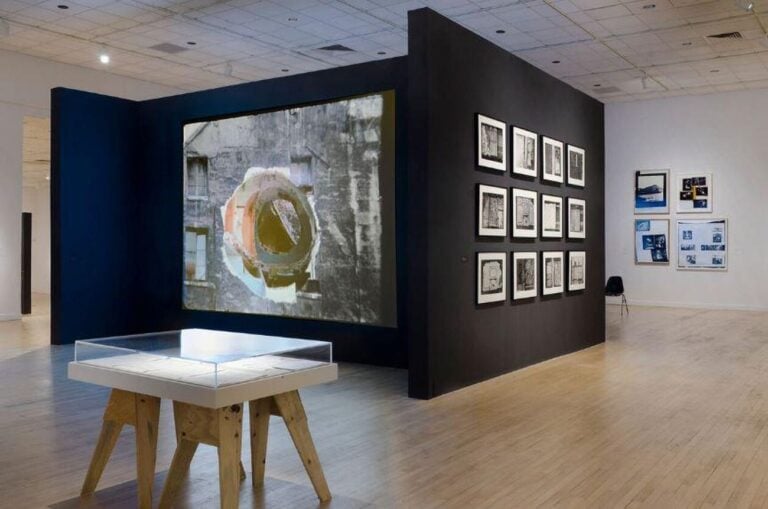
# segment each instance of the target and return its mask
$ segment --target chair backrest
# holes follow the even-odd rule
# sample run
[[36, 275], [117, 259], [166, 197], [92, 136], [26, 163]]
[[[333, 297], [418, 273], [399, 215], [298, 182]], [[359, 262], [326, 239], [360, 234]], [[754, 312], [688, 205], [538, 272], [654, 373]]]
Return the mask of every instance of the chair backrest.
[[608, 280], [606, 285], [605, 292], [608, 295], [620, 295], [624, 293], [624, 287], [622, 278], [619, 276], [611, 276]]

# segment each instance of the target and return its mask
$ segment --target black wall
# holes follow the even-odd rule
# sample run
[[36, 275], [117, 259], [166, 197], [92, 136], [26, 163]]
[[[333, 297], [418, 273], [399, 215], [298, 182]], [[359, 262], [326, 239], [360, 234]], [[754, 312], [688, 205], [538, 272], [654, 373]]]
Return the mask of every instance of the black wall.
[[407, 275], [403, 269], [398, 271], [398, 328], [389, 328], [254, 315], [182, 311], [183, 259], [183, 123], [198, 119], [276, 109], [392, 89], [396, 90], [396, 170], [397, 260], [400, 267], [408, 248], [403, 226], [409, 213], [404, 209], [407, 194], [406, 167], [408, 138], [404, 120], [407, 109], [407, 62], [404, 57], [142, 102], [132, 102], [59, 88], [53, 92], [53, 123], [55, 155], [53, 220], [54, 246], [53, 342], [61, 344], [88, 337], [193, 327], [217, 328], [227, 330], [332, 340], [336, 360], [406, 367]]
[[[411, 188], [413, 224], [419, 258], [412, 261], [412, 273], [420, 276], [413, 286], [424, 292], [423, 320], [411, 324], [415, 333], [410, 344], [410, 393], [418, 398], [435, 396], [556, 356], [604, 341], [604, 220], [603, 105], [427, 8], [409, 13], [409, 40], [410, 134], [409, 173], [416, 175]], [[522, 241], [509, 237], [497, 241], [476, 237], [476, 185], [480, 183], [509, 188], [518, 187], [560, 196], [583, 198], [587, 203], [587, 239], [582, 241], [550, 240]], [[538, 179], [513, 178], [510, 173], [479, 170], [476, 165], [475, 116], [477, 112], [506, 122], [509, 126], [518, 126], [586, 149], [586, 189], [547, 184]], [[506, 304], [476, 305], [476, 251], [514, 251], [579, 250], [587, 251], [587, 289], [582, 292], [543, 297], [530, 300], [513, 302], [509, 291]]]

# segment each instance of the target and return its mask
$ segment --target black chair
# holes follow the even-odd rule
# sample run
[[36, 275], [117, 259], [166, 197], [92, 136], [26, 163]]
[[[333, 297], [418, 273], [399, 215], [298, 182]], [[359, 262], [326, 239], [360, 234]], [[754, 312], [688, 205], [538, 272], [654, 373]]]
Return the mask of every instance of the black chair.
[[605, 289], [605, 295], [615, 297], [621, 296], [622, 300], [620, 307], [622, 316], [625, 306], [627, 311], [627, 314], [629, 314], [629, 309], [628, 305], [627, 300], [624, 293], [624, 287], [622, 278], [619, 276], [611, 276], [608, 280]]

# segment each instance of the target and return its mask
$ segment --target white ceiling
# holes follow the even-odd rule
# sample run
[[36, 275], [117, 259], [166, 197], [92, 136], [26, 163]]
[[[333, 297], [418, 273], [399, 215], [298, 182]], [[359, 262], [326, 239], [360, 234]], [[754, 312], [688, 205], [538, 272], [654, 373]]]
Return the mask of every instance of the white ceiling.
[[[768, 0], [756, 0], [753, 13], [742, 9], [732, 0], [275, 0], [0, 0], [0, 17], [10, 22], [10, 34], [0, 38], [0, 48], [134, 77], [187, 90], [204, 89], [407, 54], [407, 10], [429, 6], [551, 74], [606, 102], [665, 96], [768, 87]], [[739, 30], [744, 38], [736, 40], [707, 39], [707, 35]], [[185, 49], [172, 55], [151, 48], [165, 42]], [[345, 45], [355, 52], [322, 51], [317, 48], [333, 44]], [[107, 67], [99, 63], [97, 55], [106, 50], [113, 60]]]
[[49, 184], [50, 168], [50, 118], [25, 117], [23, 125], [23, 186], [39, 188]]

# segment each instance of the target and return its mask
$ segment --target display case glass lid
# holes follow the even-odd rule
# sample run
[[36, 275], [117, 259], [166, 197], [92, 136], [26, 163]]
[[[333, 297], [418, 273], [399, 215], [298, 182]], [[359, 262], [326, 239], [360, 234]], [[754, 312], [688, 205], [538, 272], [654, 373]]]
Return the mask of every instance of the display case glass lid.
[[332, 346], [329, 342], [201, 329], [186, 329], [182, 330], [145, 334], [80, 340], [75, 343], [75, 362], [100, 368], [213, 387], [286, 374], [297, 371], [315, 368], [332, 362]]

